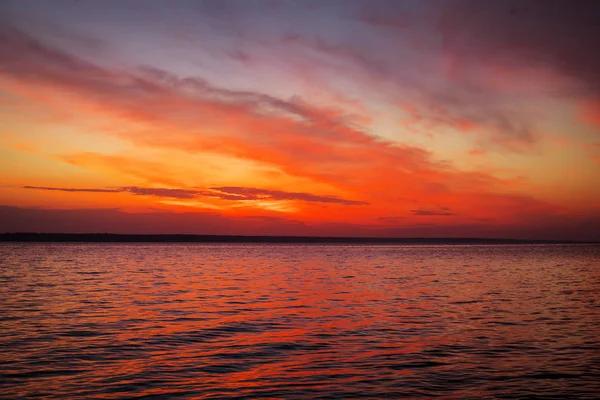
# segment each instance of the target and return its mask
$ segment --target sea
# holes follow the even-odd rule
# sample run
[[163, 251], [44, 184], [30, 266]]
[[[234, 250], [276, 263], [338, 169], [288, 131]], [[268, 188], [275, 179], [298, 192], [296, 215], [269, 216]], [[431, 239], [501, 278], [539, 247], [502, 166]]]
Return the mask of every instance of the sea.
[[423, 398], [462, 399], [600, 399], [600, 245], [375, 245], [311, 244], [210, 244], [0, 243], [0, 399], [388, 399]]

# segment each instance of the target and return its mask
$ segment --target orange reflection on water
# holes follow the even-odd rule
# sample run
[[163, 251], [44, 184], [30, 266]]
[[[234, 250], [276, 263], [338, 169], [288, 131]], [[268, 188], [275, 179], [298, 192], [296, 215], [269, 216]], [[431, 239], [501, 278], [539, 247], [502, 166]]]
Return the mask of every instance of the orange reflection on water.
[[[192, 398], [217, 398], [252, 396], [267, 398], [345, 397], [361, 394], [373, 398], [444, 393], [447, 398], [489, 395], [503, 376], [543, 391], [554, 387], [539, 376], [573, 377], [589, 366], [593, 327], [597, 320], [588, 305], [597, 300], [597, 248], [481, 246], [413, 246], [177, 245], [81, 245], [32, 245], [2, 249], [6, 267], [1, 274], [10, 295], [2, 297], [2, 308], [7, 311], [3, 324], [2, 344], [4, 349], [2, 373], [9, 386], [5, 391], [11, 398], [45, 396], [110, 399], [128, 396], [177, 395]], [[551, 366], [554, 376], [539, 371], [540, 365]]]

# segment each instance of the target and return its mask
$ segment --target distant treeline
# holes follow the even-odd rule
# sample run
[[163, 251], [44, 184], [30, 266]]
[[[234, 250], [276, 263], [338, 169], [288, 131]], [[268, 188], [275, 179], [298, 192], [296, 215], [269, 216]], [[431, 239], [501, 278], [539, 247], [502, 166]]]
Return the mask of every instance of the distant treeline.
[[99, 233], [74, 234], [70, 233], [2, 233], [0, 237], [0, 241], [9, 242], [118, 242], [130, 243], [134, 242], [197, 243], [329, 243], [352, 244], [560, 244], [581, 243], [585, 242], [563, 241], [529, 240], [486, 238], [389, 238], [367, 237], [324, 237], [302, 236], [258, 236], [224, 235], [160, 234], [121, 234]]

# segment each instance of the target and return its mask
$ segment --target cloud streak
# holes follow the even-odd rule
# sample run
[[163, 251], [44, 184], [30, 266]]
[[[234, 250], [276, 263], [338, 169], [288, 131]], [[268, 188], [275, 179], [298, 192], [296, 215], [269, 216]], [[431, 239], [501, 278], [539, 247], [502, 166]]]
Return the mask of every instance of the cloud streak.
[[26, 185], [21, 188], [36, 190], [57, 191], [77, 193], [129, 193], [140, 196], [148, 196], [179, 199], [193, 199], [199, 197], [211, 197], [233, 201], [280, 200], [285, 200], [322, 203], [333, 203], [341, 205], [367, 205], [368, 203], [361, 201], [349, 200], [332, 196], [322, 196], [308, 193], [296, 192], [288, 192], [277, 190], [273, 190], [243, 187], [216, 187], [209, 190], [182, 189], [174, 188], [156, 188], [132, 186], [113, 188], [76, 188], [54, 187], [34, 186]]
[[119, 189], [103, 189], [81, 188], [69, 188], [55, 187], [33, 186], [26, 185], [21, 188], [28, 189], [39, 190], [56, 191], [71, 192], [104, 193], [115, 193], [123, 191]]
[[438, 207], [434, 208], [420, 207], [421, 208], [409, 210], [413, 215], [420, 216], [452, 216], [457, 214], [452, 212], [450, 208], [446, 207]]
[[307, 193], [295, 192], [288, 192], [277, 190], [272, 190], [252, 188], [242, 187], [216, 187], [210, 189], [215, 192], [205, 192], [205, 195], [217, 197], [224, 199], [240, 201], [249, 200], [293, 200], [309, 202], [328, 203], [332, 203], [344, 205], [367, 205], [368, 203], [363, 201], [349, 200], [331, 196], [321, 196]]
[[183, 199], [191, 199], [201, 192], [194, 190], [163, 188], [149, 188], [133, 186], [114, 188], [74, 188], [54, 187], [28, 186], [21, 186], [25, 189], [68, 192], [83, 193], [121, 193], [125, 192], [142, 196], [150, 196]]

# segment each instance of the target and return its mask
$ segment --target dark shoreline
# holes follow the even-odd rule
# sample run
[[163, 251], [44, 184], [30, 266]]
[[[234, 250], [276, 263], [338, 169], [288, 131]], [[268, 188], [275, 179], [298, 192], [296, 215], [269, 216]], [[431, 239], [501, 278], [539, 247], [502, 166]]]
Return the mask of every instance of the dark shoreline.
[[92, 233], [81, 234], [63, 233], [1, 233], [0, 242], [79, 242], [102, 243], [230, 243], [308, 243], [371, 244], [478, 244], [593, 244], [598, 242], [538, 240], [528, 240], [493, 238], [397, 238], [363, 237], [324, 237], [302, 236], [259, 236], [225, 235], [161, 234], [128, 234]]

